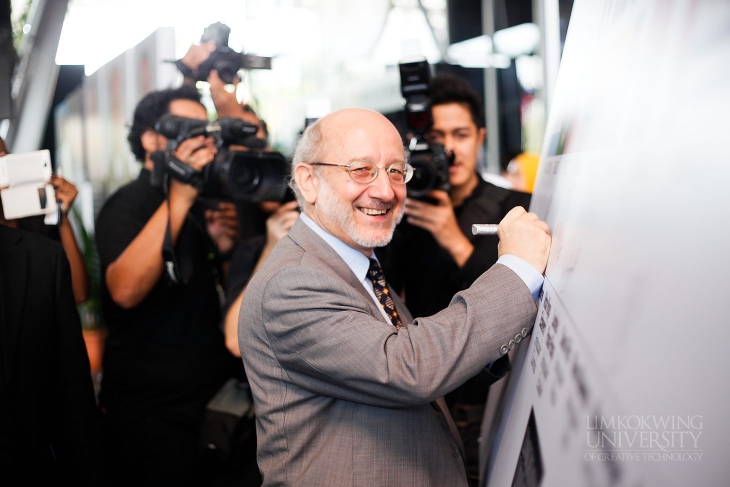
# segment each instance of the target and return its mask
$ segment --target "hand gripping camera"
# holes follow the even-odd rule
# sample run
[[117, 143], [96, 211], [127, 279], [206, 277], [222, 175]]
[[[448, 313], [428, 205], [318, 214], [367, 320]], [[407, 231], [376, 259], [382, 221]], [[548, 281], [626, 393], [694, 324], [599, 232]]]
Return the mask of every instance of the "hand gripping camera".
[[217, 22], [205, 28], [200, 42], [214, 41], [216, 48], [205, 61], [199, 65], [196, 75], [196, 81], [206, 81], [212, 69], [216, 69], [220, 78], [225, 84], [232, 84], [239, 70], [244, 69], [271, 69], [271, 58], [240, 53], [228, 47], [230, 28], [223, 23]]
[[412, 132], [409, 144], [410, 156], [409, 162], [413, 168], [413, 177], [407, 186], [408, 197], [427, 199], [426, 194], [433, 189], [450, 191], [449, 174], [449, 167], [453, 162], [453, 154], [449, 154], [441, 143], [428, 142], [428, 132], [433, 123], [429, 93], [430, 89], [430, 70], [426, 60], [411, 62], [403, 62], [399, 63], [401, 82], [401, 91], [405, 101], [404, 109], [406, 116], [407, 125]]
[[[166, 177], [171, 177], [196, 187], [200, 192], [200, 196], [227, 200], [256, 202], [267, 201], [283, 201], [287, 191], [288, 163], [284, 156], [277, 152], [261, 151], [265, 146], [265, 141], [256, 137], [257, 126], [235, 118], [224, 118], [216, 122], [185, 118], [168, 114], [162, 117], [155, 125], [155, 131], [169, 139], [165, 151], [155, 151], [151, 157], [154, 163], [151, 178], [151, 185], [159, 187], [163, 186]], [[183, 140], [201, 135], [214, 136], [218, 149], [218, 153], [214, 160], [204, 167], [202, 171], [197, 171], [175, 157], [173, 152]], [[253, 150], [243, 151], [230, 149], [230, 145], [241, 145]]]

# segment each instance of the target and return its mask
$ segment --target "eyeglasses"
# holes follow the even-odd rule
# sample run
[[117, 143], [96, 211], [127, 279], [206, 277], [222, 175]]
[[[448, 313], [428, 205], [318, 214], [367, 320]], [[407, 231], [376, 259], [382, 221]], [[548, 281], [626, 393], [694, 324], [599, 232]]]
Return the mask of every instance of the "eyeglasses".
[[[378, 174], [380, 168], [371, 162], [356, 161], [347, 165], [318, 162], [312, 162], [311, 165], [328, 166], [346, 168], [352, 180], [361, 183], [366, 184], [375, 180]], [[387, 176], [392, 183], [397, 184], [404, 184], [411, 180], [413, 173], [413, 169], [411, 165], [407, 163], [395, 163], [385, 168]]]

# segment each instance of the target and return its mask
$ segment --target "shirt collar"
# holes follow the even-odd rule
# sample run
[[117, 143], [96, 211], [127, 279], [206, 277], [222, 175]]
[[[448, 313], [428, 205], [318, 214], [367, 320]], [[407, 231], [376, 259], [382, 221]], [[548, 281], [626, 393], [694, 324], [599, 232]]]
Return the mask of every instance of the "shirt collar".
[[[325, 231], [304, 212], [302, 212], [300, 218], [305, 224], [322, 238], [327, 244], [331, 246], [350, 268], [357, 278], [361, 281], [365, 280], [370, 264], [369, 259], [361, 252], [349, 246], [336, 237]], [[374, 253], [369, 257], [377, 260]]]

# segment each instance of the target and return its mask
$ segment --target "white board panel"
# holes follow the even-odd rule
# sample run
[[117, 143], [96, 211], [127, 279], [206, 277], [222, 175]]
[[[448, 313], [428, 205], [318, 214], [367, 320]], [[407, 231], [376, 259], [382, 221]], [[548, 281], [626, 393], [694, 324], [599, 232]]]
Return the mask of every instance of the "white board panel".
[[730, 1], [577, 0], [574, 6], [549, 121], [531, 209], [550, 224], [553, 239], [544, 292], [532, 337], [513, 355], [513, 366], [488, 463], [486, 485], [597, 486], [646, 486], [727, 485], [730, 481], [730, 393], [728, 340], [730, 336], [730, 116]]

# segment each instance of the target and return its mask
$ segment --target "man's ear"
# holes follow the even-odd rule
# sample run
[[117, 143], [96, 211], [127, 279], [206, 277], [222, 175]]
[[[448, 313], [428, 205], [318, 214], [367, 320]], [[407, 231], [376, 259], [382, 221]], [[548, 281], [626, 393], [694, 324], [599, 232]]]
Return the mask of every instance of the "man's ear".
[[314, 168], [308, 164], [299, 164], [295, 169], [295, 180], [305, 201], [312, 206], [316, 201], [319, 188], [319, 183], [318, 179], [314, 173]]
[[478, 130], [478, 145], [483, 147], [485, 139], [486, 135], [486, 129], [483, 127]]
[[155, 152], [158, 148], [157, 139], [158, 135], [153, 131], [147, 128], [142, 134], [140, 138], [142, 146], [147, 153]]

